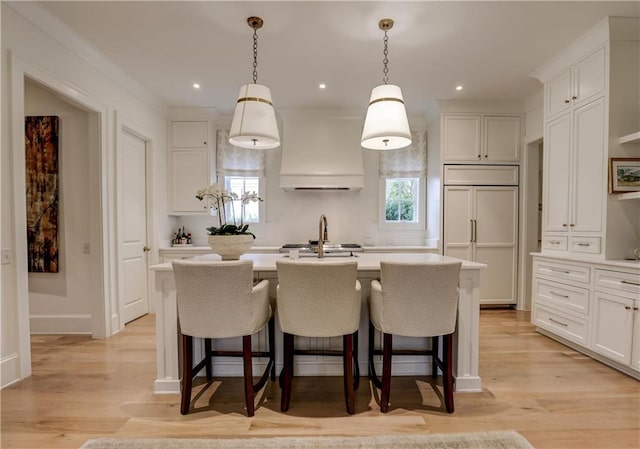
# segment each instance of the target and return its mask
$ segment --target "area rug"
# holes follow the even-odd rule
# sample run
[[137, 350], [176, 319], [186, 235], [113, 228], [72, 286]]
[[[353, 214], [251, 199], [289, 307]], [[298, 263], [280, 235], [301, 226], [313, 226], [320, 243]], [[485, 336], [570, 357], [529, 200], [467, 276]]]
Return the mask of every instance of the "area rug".
[[107, 438], [93, 439], [86, 442], [80, 449], [461, 449], [534, 449], [527, 440], [515, 431], [500, 431], [494, 432], [443, 434], [370, 436], [354, 437], [319, 436], [301, 437], [275, 437], [232, 439], [179, 439], [175, 438], [165, 439], [119, 439]]

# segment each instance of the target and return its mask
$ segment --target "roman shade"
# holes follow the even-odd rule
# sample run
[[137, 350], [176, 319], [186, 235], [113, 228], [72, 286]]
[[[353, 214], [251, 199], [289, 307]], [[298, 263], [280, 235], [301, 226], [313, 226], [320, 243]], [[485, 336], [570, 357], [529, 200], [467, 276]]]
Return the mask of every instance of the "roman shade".
[[404, 148], [391, 151], [384, 151], [379, 153], [379, 175], [382, 177], [421, 177], [426, 175], [427, 169], [427, 154], [426, 131], [411, 131], [412, 140], [412, 144]]
[[229, 143], [229, 130], [217, 130], [217, 137], [216, 164], [216, 172], [219, 177], [230, 176], [265, 177], [265, 150], [261, 149], [253, 149], [241, 148]]

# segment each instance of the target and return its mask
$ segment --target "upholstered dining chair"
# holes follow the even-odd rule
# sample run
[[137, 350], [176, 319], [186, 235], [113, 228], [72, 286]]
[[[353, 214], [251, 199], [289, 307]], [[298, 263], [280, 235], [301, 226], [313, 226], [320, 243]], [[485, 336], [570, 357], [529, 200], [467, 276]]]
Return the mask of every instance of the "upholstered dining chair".
[[[381, 390], [380, 399], [380, 408], [383, 413], [388, 412], [390, 393], [392, 356], [411, 355], [426, 355], [432, 357], [432, 377], [436, 379], [438, 366], [442, 370], [445, 408], [451, 414], [454, 410], [452, 357], [453, 335], [455, 329], [457, 314], [459, 277], [461, 262], [422, 263], [418, 264], [381, 262], [381, 272], [380, 281], [374, 279], [371, 283], [371, 292], [368, 303], [370, 320], [369, 327], [369, 376], [375, 386]], [[405, 350], [393, 348], [393, 335], [412, 337], [431, 337], [431, 350]], [[382, 355], [382, 379], [378, 378], [375, 371], [374, 355]], [[374, 346], [374, 328], [382, 333], [382, 348], [377, 350]], [[439, 355], [439, 336], [443, 336], [443, 356]]]
[[[264, 386], [268, 379], [275, 380], [274, 317], [268, 295], [268, 281], [264, 280], [253, 286], [253, 261], [241, 261], [203, 262], [184, 260], [172, 262], [175, 279], [178, 314], [182, 344], [183, 380], [181, 402], [181, 414], [187, 414], [190, 408], [191, 394], [193, 377], [205, 367], [207, 379], [212, 380], [212, 358], [217, 356], [236, 357], [243, 357], [245, 403], [248, 416], [253, 416], [255, 411], [254, 401], [256, 393]], [[212, 339], [242, 337], [242, 351], [212, 350]], [[266, 325], [268, 329], [268, 342], [266, 351], [252, 351], [251, 336], [262, 330]], [[193, 337], [204, 339], [205, 352], [203, 360], [193, 367]], [[254, 384], [252, 362], [254, 357], [269, 358], [264, 372], [258, 382]]]
[[[301, 261], [278, 260], [276, 264], [278, 273], [277, 299], [278, 319], [283, 335], [283, 368], [280, 375], [280, 385], [282, 389], [281, 404], [281, 411], [286, 412], [290, 405], [294, 366], [294, 355], [332, 355], [341, 356], [343, 360], [343, 377], [346, 407], [348, 414], [355, 413], [355, 392], [358, 388], [359, 374], [357, 363], [357, 331], [359, 327], [361, 304], [361, 287], [357, 277], [357, 263], [353, 261], [330, 262], [325, 260]], [[343, 350], [321, 350], [295, 349], [294, 336], [309, 337], [343, 337]]]

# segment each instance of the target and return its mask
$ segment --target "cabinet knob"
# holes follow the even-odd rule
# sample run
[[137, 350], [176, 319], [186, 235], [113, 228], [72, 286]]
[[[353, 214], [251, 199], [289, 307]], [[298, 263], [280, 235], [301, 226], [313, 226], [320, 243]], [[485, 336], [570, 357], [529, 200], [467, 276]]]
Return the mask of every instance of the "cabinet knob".
[[206, 145], [207, 143], [208, 142], [204, 141], [203, 144]]
[[570, 226], [573, 227], [576, 225], [572, 223], [571, 222]]
[[566, 104], [570, 103], [570, 99], [569, 101], [568, 99], [563, 102]]
[[487, 158], [488, 158], [488, 154], [485, 154], [484, 157]]
[[478, 154], [477, 158], [478, 156], [478, 159], [481, 159], [481, 155]]
[[625, 306], [625, 310], [631, 310], [631, 307], [629, 306]]
[[562, 224], [563, 227], [567, 227], [567, 224], [565, 223]]
[[579, 97], [576, 96], [572, 96], [572, 99], [575, 100]]

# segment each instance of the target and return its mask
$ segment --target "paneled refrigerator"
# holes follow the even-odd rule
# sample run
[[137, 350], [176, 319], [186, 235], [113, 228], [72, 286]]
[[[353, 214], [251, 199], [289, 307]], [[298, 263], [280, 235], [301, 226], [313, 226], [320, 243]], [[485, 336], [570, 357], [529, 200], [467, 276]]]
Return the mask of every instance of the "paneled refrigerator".
[[481, 271], [480, 290], [480, 303], [485, 305], [490, 304], [516, 304], [517, 298], [518, 238], [518, 166], [510, 166], [444, 165], [443, 223], [443, 254], [462, 259], [475, 261], [487, 264], [487, 269]]

